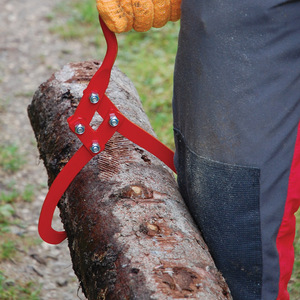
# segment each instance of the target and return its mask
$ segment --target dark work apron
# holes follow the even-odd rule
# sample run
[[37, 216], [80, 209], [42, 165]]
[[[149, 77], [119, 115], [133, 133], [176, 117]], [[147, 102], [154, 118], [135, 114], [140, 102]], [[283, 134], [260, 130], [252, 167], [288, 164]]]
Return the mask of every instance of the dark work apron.
[[[288, 299], [286, 285], [289, 277], [283, 275], [281, 258], [286, 254], [279, 251], [279, 232], [289, 202], [293, 204], [293, 212], [299, 207], [300, 195], [296, 193], [287, 203], [289, 187], [296, 189], [297, 181], [293, 180], [294, 187], [290, 187], [292, 161], [296, 174], [300, 173], [298, 161], [300, 156], [295, 151], [300, 114], [300, 1], [260, 0], [182, 0], [182, 16], [178, 50], [175, 69], [173, 106], [176, 149], [175, 162], [178, 173], [178, 182], [183, 196], [210, 249], [217, 266], [229, 284], [234, 300], [262, 300]], [[293, 213], [286, 217], [287, 223], [293, 222]], [[288, 230], [288, 234], [293, 235], [293, 230]], [[289, 262], [293, 259], [289, 253]]]

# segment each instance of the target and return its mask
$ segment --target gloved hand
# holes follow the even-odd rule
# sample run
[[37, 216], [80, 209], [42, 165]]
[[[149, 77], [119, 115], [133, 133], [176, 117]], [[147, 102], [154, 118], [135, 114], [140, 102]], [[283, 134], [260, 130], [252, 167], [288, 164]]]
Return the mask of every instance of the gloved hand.
[[181, 0], [96, 0], [99, 14], [110, 30], [116, 33], [126, 32], [132, 29], [141, 32], [147, 31], [152, 27], [161, 28], [169, 21], [176, 21], [180, 18], [181, 10], [180, 8], [181, 4]]

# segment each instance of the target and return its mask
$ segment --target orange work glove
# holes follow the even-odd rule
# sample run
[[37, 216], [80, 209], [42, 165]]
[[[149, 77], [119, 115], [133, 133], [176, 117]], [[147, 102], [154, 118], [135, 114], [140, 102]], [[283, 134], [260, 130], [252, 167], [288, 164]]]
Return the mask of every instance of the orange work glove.
[[181, 0], [96, 0], [99, 14], [110, 30], [117, 33], [126, 32], [132, 29], [141, 32], [147, 31], [152, 27], [161, 28], [169, 21], [176, 21], [180, 18], [181, 10], [180, 8], [181, 4]]

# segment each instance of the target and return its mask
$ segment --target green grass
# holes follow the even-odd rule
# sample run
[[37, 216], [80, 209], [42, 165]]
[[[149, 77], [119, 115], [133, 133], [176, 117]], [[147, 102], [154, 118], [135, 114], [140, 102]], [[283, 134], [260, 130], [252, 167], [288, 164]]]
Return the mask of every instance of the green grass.
[[33, 185], [29, 184], [27, 185], [26, 185], [24, 190], [21, 194], [21, 198], [26, 202], [32, 202], [34, 198], [35, 194], [35, 187]]
[[[21, 258], [18, 250], [18, 245], [22, 245], [23, 248], [32, 244], [35, 241], [31, 238], [21, 237], [11, 232], [11, 226], [16, 224], [20, 225], [20, 222], [16, 218], [14, 206], [16, 202], [25, 201], [32, 201], [34, 196], [34, 189], [32, 185], [26, 185], [24, 189], [20, 192], [16, 187], [15, 182], [12, 182], [6, 186], [4, 186], [0, 193], [0, 237], [1, 235], [0, 244], [0, 263]], [[15, 281], [5, 276], [4, 273], [0, 271], [0, 300], [36, 300], [40, 299], [40, 286], [31, 282], [23, 282]]]
[[[98, 28], [97, 19], [98, 14], [95, 5], [96, 5], [94, 0], [80, 1], [64, 1], [57, 5], [53, 13], [48, 16], [48, 20], [54, 24], [51, 28], [51, 32], [58, 33], [63, 39], [76, 39], [85, 37], [89, 35], [94, 37], [93, 41], [97, 43], [95, 32], [97, 32], [97, 26]], [[67, 19], [61, 23], [56, 20], [64, 20], [65, 16]]]
[[0, 231], [1, 239], [0, 246], [3, 241], [3, 237], [5, 233], [9, 232], [9, 227], [12, 223], [12, 217], [15, 211], [12, 205], [7, 203], [1, 204], [0, 202]]
[[[13, 260], [21, 258], [19, 250], [17, 252], [18, 246], [27, 247], [37, 243], [31, 238], [21, 237], [11, 232], [11, 226], [18, 224], [20, 227], [20, 222], [16, 218], [14, 205], [18, 202], [22, 201], [31, 202], [34, 196], [34, 187], [31, 185], [26, 185], [23, 190], [18, 190], [16, 183], [12, 181], [5, 186], [2, 186], [0, 194], [0, 237], [1, 235], [0, 244], [0, 262]], [[9, 278], [0, 270], [0, 300], [36, 300], [40, 299], [40, 286], [32, 282], [20, 282]]]
[[143, 33], [130, 32], [125, 34], [121, 40], [119, 37], [119, 54], [117, 60], [117, 65], [133, 82], [138, 91], [144, 108], [156, 133], [160, 140], [172, 148], [174, 148], [173, 135], [172, 108], [173, 76], [173, 72], [177, 47], [177, 36], [179, 28], [179, 23], [169, 23], [162, 29], [153, 29], [149, 32]]
[[12, 190], [8, 191], [1, 191], [0, 194], [0, 204], [3, 204], [12, 203], [18, 200], [19, 198], [20, 194], [14, 187]]
[[[0, 233], [9, 231], [9, 225], [15, 224], [13, 216], [15, 212], [14, 205], [16, 203], [22, 201], [28, 202], [32, 202], [34, 198], [35, 193], [34, 186], [29, 184], [25, 186], [24, 190], [18, 190], [15, 185], [15, 182], [11, 182], [10, 184], [4, 187], [0, 194]], [[0, 244], [1, 246], [1, 241]]]
[[0, 299], [3, 300], [39, 300], [41, 299], [40, 294], [40, 286], [37, 284], [30, 281], [26, 282], [23, 282], [15, 281], [7, 277], [4, 273], [0, 271]]
[[5, 187], [5, 191], [2, 190], [0, 193], [0, 232], [2, 236], [1, 242], [0, 243], [0, 247], [4, 240], [4, 233], [10, 232], [9, 231], [9, 226], [14, 223], [13, 222], [13, 216], [15, 212], [15, 210], [13, 206], [13, 202], [17, 200], [19, 193], [14, 189], [16, 188], [9, 189], [12, 187]]
[[[34, 197], [34, 187], [31, 185], [26, 185], [24, 189], [21, 191], [17, 189], [14, 182], [12, 182], [8, 185], [3, 187], [5, 188], [0, 193], [0, 233], [1, 237], [0, 242], [0, 261], [10, 259], [14, 257], [16, 253], [15, 248], [16, 250], [17, 240], [21, 238], [10, 232], [10, 228], [12, 225], [16, 225], [20, 226], [20, 220], [16, 219], [15, 210], [15, 204], [20, 201], [31, 202]], [[29, 237], [28, 241], [23, 240], [22, 242], [24, 246], [25, 245], [32, 242]]]
[[6, 240], [8, 241], [1, 242], [0, 247], [0, 261], [5, 260], [11, 259], [11, 258], [15, 256], [16, 252], [16, 243], [12, 240]]
[[0, 168], [1, 168], [5, 171], [11, 172], [15, 172], [21, 169], [25, 162], [24, 158], [21, 154], [17, 145], [15, 144], [9, 144], [7, 145], [0, 145]]
[[[0, 113], [4, 113], [6, 109], [7, 104], [7, 100], [5, 101], [4, 99], [0, 98]], [[1, 79], [0, 82], [1, 84]]]
[[293, 272], [289, 286], [289, 291], [291, 296], [291, 300], [296, 300], [300, 299], [300, 210], [299, 210], [296, 215], [297, 220], [296, 227], [296, 234], [294, 243], [295, 253], [295, 260]]

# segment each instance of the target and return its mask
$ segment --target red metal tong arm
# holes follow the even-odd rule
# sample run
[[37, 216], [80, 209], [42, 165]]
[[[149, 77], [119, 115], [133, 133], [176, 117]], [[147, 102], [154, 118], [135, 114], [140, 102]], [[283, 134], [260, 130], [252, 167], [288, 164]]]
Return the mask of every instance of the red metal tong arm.
[[[110, 81], [111, 71], [117, 56], [118, 49], [118, 45], [117, 41], [116, 36], [112, 31], [110, 31], [103, 21], [99, 15], [99, 22], [100, 22], [107, 45], [107, 49], [105, 57], [100, 67], [93, 77], [86, 89], [84, 90], [82, 98], [72, 118], [74, 123], [75, 119], [84, 117], [89, 124], [95, 112], [100, 104], [106, 90]], [[89, 98], [91, 94], [95, 94], [97, 93], [99, 97], [98, 103], [92, 104]], [[69, 125], [71, 121], [69, 118]]]
[[[105, 149], [105, 145], [116, 131], [154, 155], [176, 172], [173, 161], [174, 154], [175, 153], [150, 134], [129, 120], [122, 114], [105, 94], [109, 81], [112, 67], [116, 58], [118, 47], [115, 34], [109, 30], [103, 21], [99, 18], [107, 44], [107, 51], [103, 62], [83, 93], [83, 96], [73, 116], [68, 119], [69, 127], [77, 136], [82, 141], [83, 145], [74, 155], [58, 175], [52, 184], [47, 195], [42, 208], [39, 221], [39, 233], [42, 239], [51, 244], [57, 244], [63, 241], [67, 236], [65, 231], [56, 231], [51, 227], [54, 212], [57, 205], [69, 185], [82, 168], [96, 155]], [[101, 115], [103, 121], [96, 131], [89, 124], [96, 111]]]

